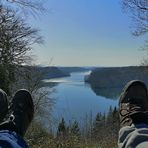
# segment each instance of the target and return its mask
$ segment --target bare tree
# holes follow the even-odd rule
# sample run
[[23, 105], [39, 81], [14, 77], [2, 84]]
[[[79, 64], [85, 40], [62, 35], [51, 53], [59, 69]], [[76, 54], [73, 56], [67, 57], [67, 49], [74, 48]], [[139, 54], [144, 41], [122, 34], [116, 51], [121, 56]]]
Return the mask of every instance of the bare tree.
[[[47, 72], [44, 68], [33, 65], [31, 66], [19, 66], [19, 70], [15, 76], [17, 77], [17, 81], [13, 84], [11, 88], [12, 92], [16, 92], [19, 89], [24, 88], [28, 90], [32, 94], [34, 102], [35, 112], [37, 114], [41, 114], [45, 116], [46, 116], [45, 110], [45, 106], [48, 107], [49, 110], [48, 111], [51, 109], [54, 102], [54, 99], [50, 98], [49, 95], [54, 92], [54, 88], [50, 87], [45, 87], [45, 83], [43, 81], [47, 73]], [[48, 115], [49, 117], [49, 114]]]
[[34, 14], [38, 13], [39, 12], [43, 12], [45, 10], [44, 6], [45, 0], [0, 0], [0, 5], [7, 7], [9, 7], [9, 8], [17, 11], [18, 12], [22, 13], [26, 15], [31, 13]]
[[[33, 29], [25, 23], [25, 21], [17, 16], [15, 11], [8, 8], [3, 8], [1, 5], [0, 10], [0, 67], [1, 69], [0, 80], [3, 81], [2, 86], [6, 86], [3, 88], [8, 94], [11, 81], [14, 81], [14, 75], [16, 66], [19, 65], [24, 64], [31, 58], [27, 53], [32, 50], [32, 45], [36, 43], [38, 44], [42, 43], [42, 37], [38, 34], [38, 30], [37, 29]], [[7, 81], [5, 83], [5, 80], [9, 80]]]
[[124, 10], [128, 11], [129, 12], [130, 12], [134, 22], [132, 27], [135, 28], [134, 32], [132, 33], [136, 36], [144, 35], [144, 34], [148, 33], [148, 0], [122, 0]]
[[15, 17], [15, 11], [14, 11], [7, 9], [1, 9], [0, 18], [0, 64], [7, 64], [5, 63], [14, 64], [20, 64], [25, 63], [25, 62], [29, 57], [25, 54], [29, 51], [32, 50], [32, 45], [36, 43], [38, 44], [42, 43], [42, 39], [41, 36], [38, 35], [38, 31], [37, 29], [33, 29], [24, 22], [24, 20], [17, 17]]

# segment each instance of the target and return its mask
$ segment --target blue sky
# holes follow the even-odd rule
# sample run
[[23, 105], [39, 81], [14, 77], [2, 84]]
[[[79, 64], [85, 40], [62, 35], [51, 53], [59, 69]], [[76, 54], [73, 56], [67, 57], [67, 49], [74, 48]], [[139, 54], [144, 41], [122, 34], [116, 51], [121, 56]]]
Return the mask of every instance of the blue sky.
[[46, 3], [47, 12], [43, 14], [36, 19], [32, 18], [29, 20], [31, 24], [41, 30], [41, 35], [44, 36], [45, 44], [38, 46], [34, 46], [34, 50], [33, 52], [37, 57], [36, 63], [40, 64], [44, 64], [48, 65], [52, 59], [51, 65], [66, 66], [117, 66], [138, 65], [144, 56], [145, 52], [141, 51], [140, 48], [144, 43], [144, 37], [133, 37], [131, 34], [131, 19], [128, 15], [123, 13], [120, 2], [119, 0], [49, 0]]

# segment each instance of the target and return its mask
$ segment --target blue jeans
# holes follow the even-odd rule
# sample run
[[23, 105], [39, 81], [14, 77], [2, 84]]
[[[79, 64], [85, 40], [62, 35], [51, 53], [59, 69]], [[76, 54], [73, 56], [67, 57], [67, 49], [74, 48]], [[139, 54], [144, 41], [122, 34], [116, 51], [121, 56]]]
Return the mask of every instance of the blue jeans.
[[120, 129], [119, 133], [118, 146], [120, 148], [148, 148], [148, 125], [144, 124], [137, 124], [139, 125], [126, 126]]
[[28, 148], [28, 145], [27, 144], [22, 137], [21, 137], [14, 132], [6, 130], [1, 130], [0, 133], [0, 148]]

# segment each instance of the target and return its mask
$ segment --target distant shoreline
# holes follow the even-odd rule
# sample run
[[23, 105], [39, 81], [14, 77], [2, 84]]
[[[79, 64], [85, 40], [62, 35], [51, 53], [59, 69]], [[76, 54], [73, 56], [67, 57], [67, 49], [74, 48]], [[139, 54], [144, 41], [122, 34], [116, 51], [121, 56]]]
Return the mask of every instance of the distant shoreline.
[[93, 88], [97, 88], [112, 87], [122, 87], [129, 81], [135, 79], [141, 80], [148, 84], [148, 66], [129, 66], [125, 67], [119, 67], [97, 68], [93, 70], [92, 71], [90, 75], [85, 78], [85, 82], [89, 83]]

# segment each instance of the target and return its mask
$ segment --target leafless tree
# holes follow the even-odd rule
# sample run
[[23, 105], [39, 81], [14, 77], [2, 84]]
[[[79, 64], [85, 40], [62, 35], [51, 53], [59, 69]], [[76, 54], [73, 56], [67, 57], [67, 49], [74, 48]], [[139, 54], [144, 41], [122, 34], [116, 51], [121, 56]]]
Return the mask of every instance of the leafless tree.
[[1, 7], [0, 20], [0, 64], [4, 64], [8, 63], [9, 64], [19, 64], [26, 63], [24, 62], [30, 58], [30, 57], [27, 56], [27, 52], [31, 50], [32, 50], [32, 45], [36, 43], [38, 44], [43, 42], [41, 36], [38, 35], [38, 31], [37, 29], [33, 29], [25, 23], [23, 19], [19, 19], [21, 18], [15, 16], [15, 11], [14, 11], [7, 9], [2, 9]]
[[26, 15], [31, 13], [34, 14], [39, 13], [37, 12], [42, 12], [46, 9], [44, 7], [44, 3], [46, 3], [46, 1], [44, 0], [0, 0], [0, 5], [7, 7], [9, 7], [11, 9], [15, 10], [20, 13], [22, 13]]
[[32, 45], [36, 43], [38, 43], [36, 44], [42, 43], [42, 39], [40, 35], [38, 34], [38, 30], [36, 29], [32, 29], [32, 27], [28, 26], [23, 19], [18, 16], [16, 16], [16, 12], [13, 10], [11, 10], [8, 8], [1, 6], [0, 9], [0, 73], [0, 80], [2, 85], [1, 88], [5, 90], [8, 94], [9, 93], [10, 85], [10, 83], [14, 81], [14, 77], [15, 69], [17, 66], [18, 65], [25, 64], [26, 61], [30, 60], [31, 57], [27, 55], [28, 52], [32, 50]]
[[148, 0], [122, 0], [124, 10], [128, 11], [128, 13], [129, 11], [132, 17], [134, 22], [132, 27], [135, 28], [134, 32], [132, 33], [136, 36], [144, 35], [144, 34], [148, 33]]
[[[11, 88], [12, 92], [16, 92], [19, 89], [24, 88], [28, 90], [32, 94], [34, 102], [35, 112], [37, 114], [41, 114], [45, 116], [45, 106], [48, 107], [49, 110], [48, 111], [51, 109], [54, 102], [54, 99], [50, 98], [49, 95], [55, 90], [51, 87], [45, 87], [44, 88], [45, 84], [43, 81], [44, 78], [47, 73], [43, 68], [33, 65], [31, 66], [19, 66], [19, 70], [16, 75], [17, 79], [14, 83]], [[49, 117], [49, 114], [48, 115]]]

